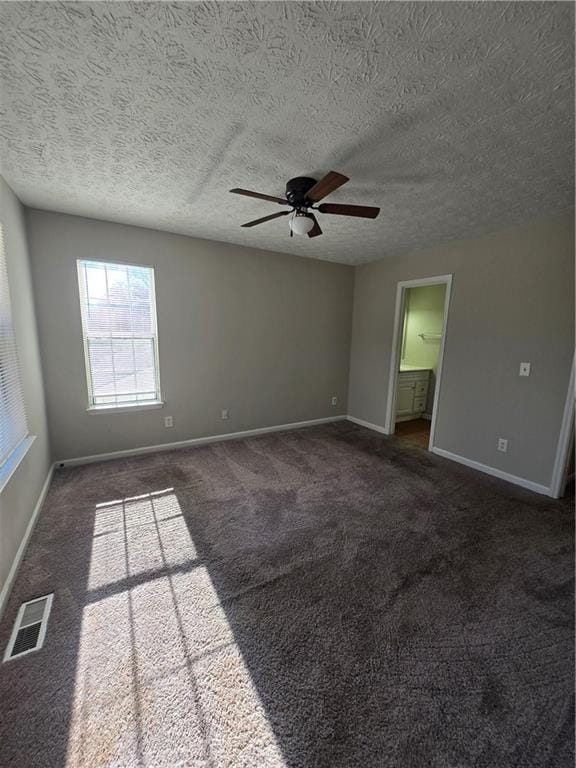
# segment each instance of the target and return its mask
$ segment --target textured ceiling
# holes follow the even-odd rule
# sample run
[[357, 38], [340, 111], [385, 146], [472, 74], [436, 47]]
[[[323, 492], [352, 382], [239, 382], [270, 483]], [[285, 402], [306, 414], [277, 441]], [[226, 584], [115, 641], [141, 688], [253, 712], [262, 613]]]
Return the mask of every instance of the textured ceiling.
[[[55, 3], [3, 2], [0, 7], [1, 173], [27, 205], [336, 261], [358, 263], [455, 238], [466, 237], [520, 223], [536, 215], [569, 207], [573, 201], [573, 4], [540, 2], [360, 3], [237, 2], [199, 3]], [[276, 205], [231, 195], [227, 190], [237, 185], [280, 196], [286, 180], [297, 175], [318, 175], [334, 168], [352, 179], [328, 201], [382, 206], [376, 222], [321, 215], [322, 238], [289, 238], [287, 220], [280, 219], [249, 230], [239, 228], [243, 222], [281, 210]]]

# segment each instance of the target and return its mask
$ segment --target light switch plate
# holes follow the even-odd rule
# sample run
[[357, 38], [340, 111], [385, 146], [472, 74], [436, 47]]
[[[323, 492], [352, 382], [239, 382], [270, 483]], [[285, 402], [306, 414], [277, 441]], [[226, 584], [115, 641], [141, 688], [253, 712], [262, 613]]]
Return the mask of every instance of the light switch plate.
[[530, 371], [531, 365], [529, 362], [521, 362], [520, 367], [519, 375], [521, 376], [525, 376], [526, 377], [530, 375]]

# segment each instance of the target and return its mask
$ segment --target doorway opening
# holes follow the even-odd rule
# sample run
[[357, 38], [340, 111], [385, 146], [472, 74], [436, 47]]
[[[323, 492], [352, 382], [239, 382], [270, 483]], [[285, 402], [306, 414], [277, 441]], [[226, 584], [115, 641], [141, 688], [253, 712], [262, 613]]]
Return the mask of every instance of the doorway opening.
[[386, 421], [386, 434], [395, 434], [402, 440], [431, 450], [433, 446], [441, 379], [445, 340], [445, 333], [450, 297], [452, 275], [447, 275], [398, 283], [395, 321], [389, 384]]
[[576, 354], [573, 359], [567, 395], [552, 476], [550, 491], [553, 498], [559, 498], [574, 492], [574, 486], [576, 470], [575, 465], [576, 446], [575, 441], [575, 427], [574, 416], [576, 408]]

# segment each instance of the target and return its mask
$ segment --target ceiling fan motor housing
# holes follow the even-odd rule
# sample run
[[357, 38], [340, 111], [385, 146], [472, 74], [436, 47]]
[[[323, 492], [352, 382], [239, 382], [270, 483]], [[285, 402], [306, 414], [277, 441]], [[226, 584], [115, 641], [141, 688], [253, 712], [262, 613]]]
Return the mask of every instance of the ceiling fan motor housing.
[[298, 208], [303, 208], [311, 205], [310, 201], [308, 201], [306, 196], [308, 192], [316, 183], [315, 179], [308, 177], [295, 177], [287, 182], [286, 187], [286, 198], [293, 207]]

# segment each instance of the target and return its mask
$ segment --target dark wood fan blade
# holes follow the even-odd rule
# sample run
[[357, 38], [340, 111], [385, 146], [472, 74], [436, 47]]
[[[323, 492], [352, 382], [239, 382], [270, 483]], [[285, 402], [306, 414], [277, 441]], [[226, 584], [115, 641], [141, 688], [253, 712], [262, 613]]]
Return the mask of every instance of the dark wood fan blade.
[[284, 216], [290, 214], [290, 211], [283, 211], [278, 213], [277, 213], [260, 218], [241, 225], [243, 227], [252, 227], [268, 221], [276, 218]]
[[313, 214], [309, 213], [308, 215], [314, 220], [314, 226], [308, 233], [308, 237], [310, 238], [318, 236], [322, 234], [324, 234], [323, 233], [320, 227], [316, 218]]
[[377, 217], [381, 209], [377, 207], [337, 204], [320, 204], [317, 209], [322, 213], [367, 218], [373, 219]]
[[276, 202], [280, 204], [289, 204], [287, 200], [282, 198], [277, 197], [259, 193], [252, 191], [239, 188], [236, 188], [229, 190], [232, 193], [238, 194], [259, 199], [268, 200], [266, 201]]
[[349, 178], [339, 173], [332, 171], [330, 171], [307, 192], [306, 197], [312, 202], [318, 202], [344, 184], [349, 181]]

